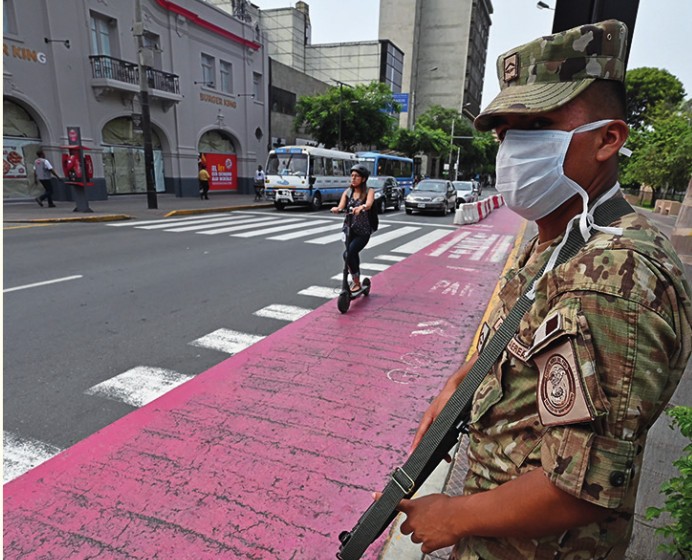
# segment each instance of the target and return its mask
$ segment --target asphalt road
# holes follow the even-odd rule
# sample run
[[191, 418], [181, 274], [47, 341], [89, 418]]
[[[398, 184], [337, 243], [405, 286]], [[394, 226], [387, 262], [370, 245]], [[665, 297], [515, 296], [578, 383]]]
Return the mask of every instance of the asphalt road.
[[[267, 210], [234, 213], [233, 219], [245, 225], [232, 233], [204, 234], [218, 227], [213, 216], [186, 217], [174, 225], [191, 229], [173, 232], [155, 225], [128, 222], [60, 224], [4, 230], [4, 426], [7, 450], [7, 435], [45, 445], [54, 451], [64, 449], [136, 409], [127, 399], [93, 393], [93, 388], [131, 370], [154, 368], [168, 371], [179, 382], [204, 371], [228, 357], [235, 350], [215, 349], [213, 338], [235, 333], [238, 349], [271, 334], [299, 316], [327, 302], [328, 298], [298, 293], [314, 286], [331, 289], [336, 296], [340, 286], [342, 242], [313, 242], [337, 231], [342, 218], [324, 210], [313, 214], [297, 208], [282, 212]], [[364, 251], [362, 258], [375, 267], [366, 271], [369, 276], [411, 253], [415, 247], [396, 252], [404, 245], [455, 230], [451, 218], [389, 211], [381, 217], [379, 234], [392, 238]], [[329, 227], [333, 230], [310, 234], [306, 231]], [[276, 318], [277, 307], [279, 312], [288, 313], [288, 317]], [[286, 230], [265, 232], [278, 225]], [[268, 239], [294, 234], [292, 239]]]

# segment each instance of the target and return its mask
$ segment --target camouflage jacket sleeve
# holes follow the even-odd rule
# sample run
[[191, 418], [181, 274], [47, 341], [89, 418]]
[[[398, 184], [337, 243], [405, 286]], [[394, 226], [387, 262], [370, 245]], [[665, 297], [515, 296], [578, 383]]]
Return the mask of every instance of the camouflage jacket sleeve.
[[633, 508], [634, 493], [642, 460], [646, 434], [669, 400], [679, 381], [690, 353], [692, 339], [689, 294], [684, 278], [668, 257], [644, 255], [627, 247], [593, 248], [542, 279], [540, 289], [545, 295], [548, 312], [536, 332], [528, 356], [538, 369], [537, 402], [540, 420], [545, 427], [540, 452], [541, 463], [549, 479], [560, 489], [593, 503], [610, 508]]

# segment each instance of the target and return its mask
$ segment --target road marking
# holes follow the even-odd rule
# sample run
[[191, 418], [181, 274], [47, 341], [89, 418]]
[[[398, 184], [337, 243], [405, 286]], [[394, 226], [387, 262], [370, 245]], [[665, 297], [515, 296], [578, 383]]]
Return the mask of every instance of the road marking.
[[228, 218], [223, 221], [219, 221], [214, 223], [203, 223], [200, 225], [176, 227], [176, 228], [165, 229], [166, 232], [176, 232], [199, 231], [205, 229], [209, 229], [222, 227], [230, 225], [237, 225], [249, 223], [258, 223], [262, 221], [270, 221], [273, 218], [265, 218], [262, 220], [256, 218], [238, 217], [232, 218]]
[[[242, 233], [238, 234], [233, 234], [232, 237], [239, 237], [248, 238], [261, 236], [282, 231], [293, 230], [304, 227], [306, 222], [302, 222], [285, 225], [281, 225], [249, 232]], [[324, 220], [312, 222], [318, 224], [323, 224], [328, 222]]]
[[313, 310], [289, 305], [273, 304], [254, 312], [254, 315], [261, 317], [271, 318], [291, 322], [301, 318], [311, 312]]
[[[382, 271], [388, 269], [391, 265], [375, 263], [370, 263], [364, 262], [360, 264], [360, 269], [365, 270], [369, 270]], [[341, 280], [343, 277], [343, 269], [341, 272], [331, 277], [331, 279], [337, 280]]]
[[[198, 217], [194, 220], [188, 220], [182, 223], [186, 226], [206, 224], [216, 222], [224, 222], [230, 220], [235, 220], [235, 218], [228, 215], [211, 218], [206, 217], [202, 218]], [[162, 229], [166, 230], [177, 225], [182, 225], [178, 222], [166, 222], [150, 225], [135, 226], [136, 229], [153, 230], [158, 229]]]
[[26, 228], [41, 227], [55, 226], [57, 224], [55, 223], [41, 223], [37, 224], [32, 224], [12, 226], [6, 226], [1, 229], [5, 230], [24, 229]]
[[75, 275], [73, 276], [66, 277], [40, 282], [34, 283], [26, 285], [9, 288], [3, 290], [3, 293], [6, 293], [26, 289], [48, 285], [82, 278], [82, 275]]
[[[165, 223], [173, 225], [177, 223], [187, 222], [200, 219], [198, 215], [188, 217], [172, 219], [171, 218], [152, 220], [129, 221], [114, 223], [108, 223], [105, 225], [112, 227], [129, 227], [152, 224]], [[208, 214], [207, 217], [209, 218], [224, 217], [222, 216], [228, 217], [228, 214]]]
[[223, 352], [233, 355], [243, 350], [265, 338], [264, 336], [254, 335], [228, 329], [221, 328], [190, 343], [191, 345]]
[[450, 241], [439, 246], [438, 248], [431, 252], [429, 256], [436, 257], [440, 256], [452, 247], [470, 235], [472, 233], [469, 231], [463, 231], [458, 235], [454, 236]]
[[315, 234], [333, 230], [339, 228], [337, 229], [341, 229], [341, 224], [336, 224], [332, 223], [332, 224], [296, 232], [270, 237], [267, 239], [273, 240], [277, 240], [281, 241], [290, 240]]
[[310, 240], [305, 241], [305, 243], [324, 245], [337, 241], [342, 241], [344, 235], [343, 231], [338, 233]]
[[[209, 231], [200, 231], [199, 234], [204, 235], [216, 235], [251, 229], [258, 226], [258, 221], [256, 220], [252, 223], [228, 227], [217, 229], [213, 229]], [[295, 218], [286, 220], [279, 218], [278, 219], [272, 218], [267, 219], [263, 219], [259, 225], [265, 226], [271, 224], [276, 224], [294, 222], [299, 220]]]
[[[322, 298], [327, 299], [332, 299], [337, 296], [340, 292], [340, 288], [327, 287], [319, 286], [309, 286], [311, 287], [302, 290], [297, 293], [300, 295], [305, 295], [309, 296]], [[341, 273], [338, 277], [341, 278]]]
[[[417, 227], [403, 227], [388, 232], [384, 234], [380, 234], [378, 233], [371, 237], [366, 248], [369, 249], [398, 238], [402, 237], [407, 234], [412, 233], [420, 229]], [[380, 231], [388, 226], [381, 226], [379, 230]]]
[[492, 253], [490, 258], [491, 262], [499, 262], [504, 259], [511, 249], [513, 242], [514, 237], [509, 235], [504, 235], [500, 240], [495, 249]]
[[436, 229], [410, 242], [392, 250], [392, 252], [411, 254], [415, 253], [421, 250], [450, 233], [448, 230]]
[[10, 432], [4, 431], [3, 436], [3, 483], [7, 483], [58, 454], [63, 450], [48, 443], [29, 438], [23, 438]]
[[149, 403], [189, 380], [193, 377], [170, 370], [154, 367], [138, 366], [85, 390], [86, 395], [97, 396], [120, 402], [124, 402], [134, 407], [140, 407]]
[[395, 262], [399, 262], [404, 261], [406, 257], [401, 256], [389, 255], [380, 255], [375, 257], [376, 259], [390, 261]]

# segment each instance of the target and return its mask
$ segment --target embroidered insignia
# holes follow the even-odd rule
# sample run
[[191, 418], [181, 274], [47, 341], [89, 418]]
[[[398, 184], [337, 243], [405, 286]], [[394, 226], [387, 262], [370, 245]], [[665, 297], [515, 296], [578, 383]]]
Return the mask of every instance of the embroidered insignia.
[[539, 369], [539, 378], [537, 390], [538, 411], [543, 426], [563, 425], [593, 420], [595, 416], [592, 412], [587, 399], [578, 367], [576, 363], [571, 341], [567, 340], [558, 346], [549, 349], [534, 357], [535, 362]]
[[533, 343], [533, 347], [537, 347], [552, 335], [563, 330], [563, 321], [562, 316], [558, 311], [552, 315], [546, 318], [536, 331], [534, 335]]
[[477, 351], [480, 355], [488, 339], [490, 332], [490, 327], [487, 322], [484, 322], [480, 332], [477, 344]]
[[510, 341], [507, 346], [507, 350], [511, 354], [518, 359], [523, 362], [527, 362], [527, 358], [529, 351], [529, 347], [525, 345], [519, 340], [518, 335], [515, 335]]
[[515, 80], [519, 78], [519, 56], [517, 52], [504, 58], [503, 65], [503, 79], [505, 83], [508, 83]]

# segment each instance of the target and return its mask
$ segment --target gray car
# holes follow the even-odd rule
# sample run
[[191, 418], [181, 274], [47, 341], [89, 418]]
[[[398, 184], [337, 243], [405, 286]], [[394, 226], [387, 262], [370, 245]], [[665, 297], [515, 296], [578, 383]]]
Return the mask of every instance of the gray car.
[[387, 207], [392, 207], [398, 211], [404, 200], [403, 189], [398, 184], [395, 178], [390, 176], [382, 176], [372, 177], [368, 178], [367, 186], [374, 189], [375, 203], [378, 213], [383, 214]]
[[415, 185], [405, 199], [405, 210], [407, 214], [412, 214], [414, 210], [421, 212], [436, 212], [445, 215], [449, 212], [455, 211], [457, 204], [457, 192], [451, 181], [442, 179], [425, 179]]

